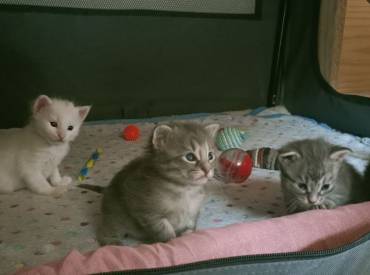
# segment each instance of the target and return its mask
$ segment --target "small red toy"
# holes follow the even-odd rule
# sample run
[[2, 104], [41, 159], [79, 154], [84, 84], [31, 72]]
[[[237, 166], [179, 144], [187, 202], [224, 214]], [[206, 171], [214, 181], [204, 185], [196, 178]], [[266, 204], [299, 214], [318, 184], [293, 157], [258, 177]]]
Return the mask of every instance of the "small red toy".
[[125, 140], [130, 141], [134, 141], [138, 139], [140, 135], [140, 130], [137, 126], [133, 125], [128, 125], [123, 131], [122, 136]]
[[218, 163], [217, 172], [223, 182], [227, 183], [241, 183], [245, 181], [250, 175], [252, 171], [252, 160], [248, 153], [241, 149], [233, 148], [234, 149], [229, 149], [223, 152], [218, 159]]

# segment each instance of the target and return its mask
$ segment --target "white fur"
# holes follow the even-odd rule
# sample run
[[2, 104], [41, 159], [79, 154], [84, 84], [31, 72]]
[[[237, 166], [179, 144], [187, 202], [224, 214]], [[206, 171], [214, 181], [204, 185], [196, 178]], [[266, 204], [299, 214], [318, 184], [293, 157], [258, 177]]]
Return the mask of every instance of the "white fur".
[[[46, 195], [58, 195], [62, 193], [67, 189], [66, 186], [72, 181], [70, 177], [61, 177], [58, 168], [58, 166], [69, 151], [69, 143], [77, 137], [81, 125], [90, 110], [90, 106], [78, 107], [74, 106], [72, 102], [58, 99], [52, 99], [43, 95], [37, 98], [33, 106], [33, 112], [30, 123], [25, 128], [17, 128], [4, 130], [0, 130], [0, 193], [7, 193], [15, 191], [22, 188], [27, 188], [36, 193]], [[58, 127], [53, 127], [49, 122], [56, 122]], [[68, 130], [68, 126], [73, 126], [73, 130]]]

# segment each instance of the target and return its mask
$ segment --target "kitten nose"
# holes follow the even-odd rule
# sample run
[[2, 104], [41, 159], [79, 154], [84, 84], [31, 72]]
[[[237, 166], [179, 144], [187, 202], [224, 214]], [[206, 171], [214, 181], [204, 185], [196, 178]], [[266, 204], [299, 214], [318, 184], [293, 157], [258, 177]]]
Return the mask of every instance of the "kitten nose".
[[211, 175], [212, 171], [211, 167], [208, 165], [202, 165], [201, 168], [207, 178], [208, 177]]
[[210, 171], [211, 170], [207, 169], [202, 168], [202, 170], [207, 177], [208, 175]]
[[208, 178], [212, 178], [213, 176], [213, 170], [212, 169], [208, 170], [208, 172], [206, 173], [206, 177]]
[[309, 194], [308, 199], [309, 202], [313, 204], [317, 202], [318, 200], [318, 196], [315, 194]]
[[65, 137], [65, 135], [61, 133], [59, 133], [57, 134], [60, 140], [63, 140]]

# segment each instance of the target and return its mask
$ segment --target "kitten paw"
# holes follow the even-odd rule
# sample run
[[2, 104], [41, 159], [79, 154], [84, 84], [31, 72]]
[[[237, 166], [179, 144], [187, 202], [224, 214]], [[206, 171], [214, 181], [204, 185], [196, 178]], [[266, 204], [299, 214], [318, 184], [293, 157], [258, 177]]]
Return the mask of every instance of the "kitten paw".
[[70, 185], [68, 184], [72, 183], [72, 178], [68, 176], [63, 176], [61, 181], [59, 185]]
[[332, 209], [336, 207], [336, 205], [332, 203], [328, 202], [325, 202], [319, 205], [316, 205], [312, 208], [315, 209]]
[[176, 238], [176, 235], [168, 235], [170, 236], [161, 237], [156, 240], [159, 242], [164, 242], [164, 243]]
[[55, 197], [59, 197], [68, 190], [68, 189], [67, 185], [59, 185], [55, 187], [54, 187], [53, 191], [51, 193], [52, 196]]
[[186, 230], [179, 235], [182, 236], [187, 235], [194, 232], [196, 230], [190, 229], [188, 229]]
[[55, 182], [53, 184], [55, 187], [60, 186], [66, 186], [70, 184], [72, 182], [72, 178], [68, 176], [64, 176], [59, 180], [61, 181]]
[[166, 242], [172, 239], [176, 238], [176, 233], [174, 231], [170, 231], [168, 232], [163, 232], [160, 234], [155, 238], [154, 239], [158, 242]]
[[322, 204], [322, 208], [323, 207], [322, 209], [330, 209], [336, 208], [336, 204], [332, 202], [326, 202]]

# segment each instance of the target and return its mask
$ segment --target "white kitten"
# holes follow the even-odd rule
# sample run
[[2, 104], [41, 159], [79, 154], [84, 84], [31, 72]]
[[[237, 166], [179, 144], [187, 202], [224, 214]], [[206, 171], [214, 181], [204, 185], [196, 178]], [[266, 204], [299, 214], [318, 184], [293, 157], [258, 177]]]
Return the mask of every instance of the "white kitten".
[[32, 116], [29, 124], [23, 128], [19, 128], [0, 130], [0, 193], [8, 193], [23, 188], [27, 188], [36, 193], [47, 195], [58, 195], [62, 193], [67, 189], [66, 186], [73, 180], [68, 176], [61, 177], [58, 166], [69, 151], [69, 142], [73, 141], [78, 134], [81, 125], [90, 110], [90, 106], [76, 106], [71, 102], [65, 100], [55, 99], [51, 99], [45, 95], [40, 95], [33, 104]]

